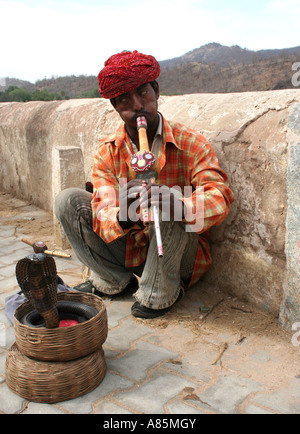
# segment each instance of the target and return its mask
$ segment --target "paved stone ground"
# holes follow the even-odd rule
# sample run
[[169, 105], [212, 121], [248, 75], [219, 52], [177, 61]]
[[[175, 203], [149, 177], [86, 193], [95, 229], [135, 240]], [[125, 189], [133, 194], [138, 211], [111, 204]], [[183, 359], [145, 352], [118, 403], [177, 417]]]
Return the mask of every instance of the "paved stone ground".
[[[299, 351], [297, 335], [292, 343], [292, 333], [281, 330], [277, 325], [277, 319], [264, 312], [257, 312], [254, 308], [220, 292], [215, 288], [207, 288], [203, 282], [188, 292], [182, 302], [165, 317], [155, 320], [137, 320], [130, 315], [130, 308], [133, 302], [132, 294], [126, 294], [113, 300], [105, 299], [108, 314], [109, 332], [104, 348], [107, 365], [107, 373], [102, 383], [93, 391], [79, 398], [51, 405], [29, 402], [15, 394], [7, 386], [5, 380], [5, 363], [7, 354], [15, 339], [14, 330], [5, 313], [5, 298], [19, 291], [15, 275], [15, 266], [18, 260], [32, 253], [32, 249], [21, 241], [23, 234], [19, 218], [30, 220], [33, 215], [37, 222], [45, 217], [45, 212], [19, 201], [20, 212], [9, 218], [0, 216], [0, 413], [5, 414], [83, 414], [87, 413], [121, 415], [144, 414], [171, 415], [230, 414], [300, 414], [300, 382]], [[82, 282], [82, 267], [73, 254], [71, 259], [56, 258], [58, 273], [69, 286]]]

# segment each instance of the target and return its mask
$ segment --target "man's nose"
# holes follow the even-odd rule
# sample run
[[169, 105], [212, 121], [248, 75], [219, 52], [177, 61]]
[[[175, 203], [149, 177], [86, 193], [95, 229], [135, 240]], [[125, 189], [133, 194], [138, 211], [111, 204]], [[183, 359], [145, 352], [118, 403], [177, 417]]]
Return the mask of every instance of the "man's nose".
[[143, 104], [142, 99], [138, 96], [140, 95], [133, 95], [132, 102], [132, 107], [135, 112], [138, 112], [142, 110], [143, 108]]

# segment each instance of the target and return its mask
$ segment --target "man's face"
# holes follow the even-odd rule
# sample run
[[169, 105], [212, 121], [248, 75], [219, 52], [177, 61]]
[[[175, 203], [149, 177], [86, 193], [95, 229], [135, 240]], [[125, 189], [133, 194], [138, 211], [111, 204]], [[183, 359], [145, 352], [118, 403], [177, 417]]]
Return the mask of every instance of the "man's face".
[[154, 90], [150, 83], [146, 83], [135, 89], [127, 93], [121, 95], [115, 98], [114, 106], [116, 110], [129, 129], [136, 129], [136, 120], [138, 116], [145, 116], [147, 120], [148, 127], [156, 120], [157, 116], [157, 112], [159, 93], [158, 85], [156, 85]]

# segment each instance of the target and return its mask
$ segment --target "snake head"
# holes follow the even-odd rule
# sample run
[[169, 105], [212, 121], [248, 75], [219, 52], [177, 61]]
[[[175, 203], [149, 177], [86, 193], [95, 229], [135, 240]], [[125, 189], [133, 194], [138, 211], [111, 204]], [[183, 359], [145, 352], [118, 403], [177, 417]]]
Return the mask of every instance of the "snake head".
[[46, 255], [42, 253], [35, 253], [33, 254], [32, 254], [28, 256], [27, 255], [27, 260], [28, 260], [35, 263], [40, 263], [45, 261]]

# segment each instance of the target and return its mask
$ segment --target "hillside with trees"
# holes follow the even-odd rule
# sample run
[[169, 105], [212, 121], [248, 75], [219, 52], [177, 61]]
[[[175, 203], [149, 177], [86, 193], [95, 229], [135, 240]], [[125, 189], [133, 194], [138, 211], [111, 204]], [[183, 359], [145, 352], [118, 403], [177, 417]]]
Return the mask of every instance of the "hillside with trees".
[[0, 92], [0, 102], [17, 102], [40, 101], [47, 101], [60, 100], [71, 99], [64, 91], [60, 91], [57, 93], [51, 93], [46, 90], [35, 90], [31, 92], [23, 88], [19, 88], [18, 86], [10, 86], [4, 91]]
[[[292, 88], [292, 64], [300, 61], [300, 47], [289, 48], [285, 49], [252, 51], [238, 46], [227, 47], [216, 43], [210, 43], [176, 58], [160, 61], [161, 69], [161, 74], [158, 80], [162, 95], [169, 95], [199, 93], [221, 93], [255, 91], [262, 91]], [[97, 76], [82, 75], [78, 76], [70, 76], [46, 78], [38, 81], [34, 84], [20, 79], [8, 78], [2, 79], [0, 84], [5, 81], [5, 86], [0, 87], [0, 101], [25, 101], [41, 100], [46, 101], [76, 98], [99, 98]]]

